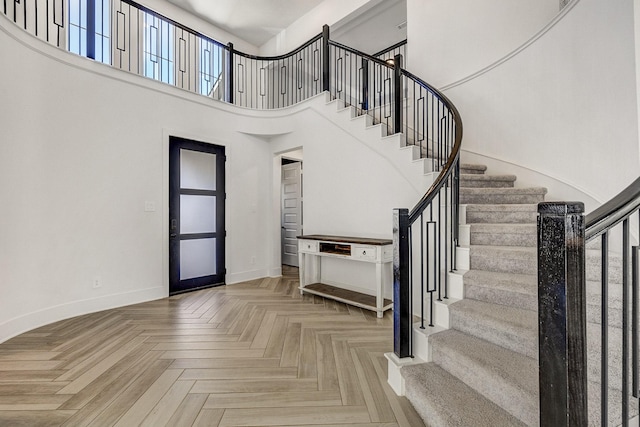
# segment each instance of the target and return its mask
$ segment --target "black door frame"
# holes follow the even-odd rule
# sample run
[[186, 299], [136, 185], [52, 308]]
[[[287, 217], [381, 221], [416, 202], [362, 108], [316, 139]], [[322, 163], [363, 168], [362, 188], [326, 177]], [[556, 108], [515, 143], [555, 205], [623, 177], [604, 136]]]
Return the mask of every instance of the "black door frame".
[[[226, 272], [225, 259], [225, 242], [226, 238], [225, 223], [225, 204], [226, 200], [225, 183], [225, 167], [226, 159], [224, 146], [215, 145], [174, 136], [169, 136], [169, 294], [171, 295], [214, 286], [224, 285]], [[180, 280], [180, 242], [186, 239], [216, 238], [216, 274], [202, 277]], [[182, 195], [197, 195], [216, 196], [216, 233], [180, 234], [180, 197]], [[216, 190], [193, 190], [180, 188], [180, 149], [216, 154]]]

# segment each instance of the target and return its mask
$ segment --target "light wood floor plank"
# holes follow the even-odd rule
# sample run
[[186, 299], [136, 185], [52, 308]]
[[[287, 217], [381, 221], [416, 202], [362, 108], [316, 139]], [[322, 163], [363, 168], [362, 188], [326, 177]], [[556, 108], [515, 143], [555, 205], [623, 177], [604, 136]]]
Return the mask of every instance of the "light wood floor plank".
[[116, 390], [120, 392], [113, 399], [108, 401], [104, 407], [101, 404], [94, 419], [89, 425], [94, 427], [109, 426], [113, 425], [148, 391], [165, 372], [170, 364], [170, 361], [160, 360], [156, 360], [150, 364], [148, 368], [144, 370], [136, 377], [124, 387]]
[[132, 382], [149, 366], [159, 357], [159, 353], [149, 351], [150, 344], [141, 346], [97, 378], [85, 387], [79, 392], [73, 395], [60, 409], [82, 409], [80, 416], [86, 416], [82, 413], [87, 409], [87, 405], [95, 410], [97, 405], [105, 401], [109, 401], [115, 398], [117, 390], [125, 388]]
[[282, 278], [267, 278], [208, 289], [65, 320], [41, 327], [0, 344], [0, 426], [29, 426], [100, 427], [149, 425], [154, 426], [210, 426], [229, 425], [389, 427], [420, 427], [422, 422], [405, 397], [397, 397], [386, 382], [386, 352], [391, 351], [393, 330], [392, 313], [388, 312], [379, 320], [375, 314], [316, 296], [299, 295], [297, 270], [284, 266]]
[[178, 359], [174, 360], [171, 366], [172, 369], [205, 369], [228, 368], [272, 368], [279, 367], [280, 363], [280, 359], [276, 358], [236, 358], [232, 359], [228, 358], [217, 358], [215, 359], [205, 358], [203, 359]]
[[295, 392], [302, 391], [317, 391], [317, 380], [313, 379], [298, 379], [294, 380], [290, 379], [264, 380], [254, 379], [256, 380], [205, 380], [197, 381], [192, 390], [193, 393], [218, 393], [249, 392], [280, 392], [291, 391]]
[[224, 414], [225, 410], [221, 409], [202, 409], [198, 415], [192, 427], [218, 427], [221, 420]]
[[[172, 386], [182, 373], [182, 370], [173, 369], [169, 369], [164, 372], [119, 420], [114, 427], [126, 427], [140, 424], [154, 408]], [[189, 384], [190, 389], [193, 384]]]
[[293, 379], [297, 378], [297, 368], [256, 368], [248, 367], [241, 369], [234, 368], [228, 369], [221, 368], [213, 369], [185, 369], [180, 379], [183, 380], [214, 380], [225, 379], [234, 380], [258, 378], [265, 379], [284, 379], [289, 378]]
[[300, 323], [293, 323], [289, 321], [287, 326], [286, 333], [280, 366], [283, 367], [297, 367], [298, 365], [300, 347], [301, 333], [302, 329]]
[[41, 427], [57, 427], [63, 424], [67, 419], [73, 415], [74, 411], [48, 411], [44, 410], [38, 411], [16, 411], [0, 411], [0, 425], [9, 427], [32, 427], [36, 426]]
[[282, 354], [286, 334], [287, 320], [286, 316], [282, 315], [276, 314], [276, 318], [274, 324], [264, 355], [265, 358], [280, 358]]
[[154, 427], [167, 425], [169, 420], [173, 417], [174, 414], [195, 383], [195, 381], [184, 381], [180, 380], [173, 383], [173, 384], [156, 405], [140, 425], [142, 427]]
[[171, 418], [166, 424], [167, 426], [176, 427], [191, 427], [195, 422], [208, 397], [206, 394], [187, 394], [175, 411]]
[[203, 407], [209, 409], [241, 408], [272, 407], [307, 406], [336, 406], [341, 405], [341, 397], [338, 391], [330, 392], [313, 391], [309, 392], [282, 392], [260, 393], [226, 393], [209, 394], [206, 402]]
[[271, 426], [275, 425], [286, 426], [298, 426], [331, 424], [346, 423], [362, 423], [370, 421], [366, 407], [360, 406], [336, 406], [332, 407], [301, 407], [277, 408], [226, 409], [224, 415], [220, 423], [220, 427], [235, 426]]
[[161, 357], [164, 359], [187, 359], [218, 358], [238, 357], [239, 358], [258, 358], [263, 356], [264, 350], [260, 349], [255, 350], [181, 350], [165, 351]]
[[119, 361], [145, 341], [145, 337], [137, 337], [124, 345], [123, 347], [116, 350], [112, 353], [96, 364], [75, 380], [58, 392], [58, 394], [73, 394], [77, 393], [112, 367]]

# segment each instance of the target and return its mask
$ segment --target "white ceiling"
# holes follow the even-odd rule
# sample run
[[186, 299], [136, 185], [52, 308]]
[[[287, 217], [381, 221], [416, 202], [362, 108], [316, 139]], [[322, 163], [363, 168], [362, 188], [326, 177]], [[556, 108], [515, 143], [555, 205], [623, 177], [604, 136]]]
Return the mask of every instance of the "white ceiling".
[[324, 0], [167, 0], [179, 7], [256, 46], [261, 46], [300, 17], [304, 15]]

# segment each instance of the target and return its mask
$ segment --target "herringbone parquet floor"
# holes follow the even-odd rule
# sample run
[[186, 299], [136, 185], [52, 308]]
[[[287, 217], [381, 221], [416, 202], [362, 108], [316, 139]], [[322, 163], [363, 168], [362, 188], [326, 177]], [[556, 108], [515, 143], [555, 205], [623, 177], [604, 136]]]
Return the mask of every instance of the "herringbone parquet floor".
[[392, 349], [392, 312], [377, 320], [376, 314], [317, 297], [301, 296], [298, 290], [297, 269], [288, 268], [282, 278], [264, 279], [185, 294], [165, 299], [87, 315], [55, 323], [21, 335], [0, 345], [0, 426], [303, 426], [307, 425], [382, 426], [424, 426], [406, 399], [397, 397], [386, 383], [386, 360], [382, 354]]

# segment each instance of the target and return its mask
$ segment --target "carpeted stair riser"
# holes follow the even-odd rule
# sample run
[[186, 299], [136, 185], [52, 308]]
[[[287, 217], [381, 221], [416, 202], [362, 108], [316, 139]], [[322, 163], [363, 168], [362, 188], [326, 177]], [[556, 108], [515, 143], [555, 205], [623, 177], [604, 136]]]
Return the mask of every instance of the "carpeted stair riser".
[[515, 307], [527, 310], [537, 311], [538, 304], [537, 297], [537, 276], [498, 272], [494, 272], [479, 270], [471, 270], [464, 274], [464, 286], [465, 298]]
[[537, 244], [537, 224], [471, 224], [470, 229], [470, 241], [471, 245], [508, 246], [524, 246], [535, 247]]
[[462, 163], [460, 166], [460, 173], [463, 174], [484, 174], [487, 168], [485, 165], [472, 164], [468, 164]]
[[[472, 269], [489, 271], [535, 275], [537, 274], [537, 251], [536, 247], [505, 246], [492, 246], [472, 245], [470, 248], [470, 265]], [[586, 279], [589, 281], [599, 281], [601, 276], [600, 259], [600, 252], [592, 250], [587, 250], [585, 255], [586, 269]], [[609, 256], [608, 280], [610, 284], [621, 283], [622, 279], [622, 262], [620, 257], [616, 256]]]
[[434, 363], [427, 363], [403, 367], [402, 373], [406, 386], [406, 396], [424, 421], [427, 426], [432, 427], [495, 426], [525, 426], [523, 423], [481, 395]]
[[506, 205], [484, 204], [474, 204], [466, 206], [466, 221], [468, 224], [483, 223], [497, 224], [516, 223], [524, 224], [525, 223], [536, 223], [537, 219], [537, 204], [510, 204]]
[[547, 190], [543, 188], [464, 188], [460, 187], [460, 203], [465, 204], [536, 204], [543, 201]]
[[516, 177], [512, 175], [494, 175], [472, 174], [460, 174], [460, 188], [513, 188]]
[[538, 316], [536, 312], [500, 305], [467, 299], [463, 299], [450, 305], [449, 308], [451, 328], [461, 331], [532, 358], [538, 358], [537, 331]]
[[433, 361], [479, 393], [522, 421], [529, 425], [536, 425], [538, 421], [538, 361], [483, 340], [468, 335], [452, 329], [434, 335], [430, 337]]
[[537, 253], [536, 248], [497, 246], [470, 246], [470, 269], [499, 272], [535, 275], [537, 272]]
[[[464, 274], [464, 286], [465, 298], [491, 303], [510, 306], [527, 310], [537, 311], [538, 307], [537, 290], [537, 275], [529, 275], [477, 270], [470, 270]], [[601, 323], [601, 283], [594, 281], [587, 281], [586, 287], [587, 293], [587, 321], [596, 324]], [[608, 316], [610, 326], [621, 328], [621, 285], [609, 285]]]

